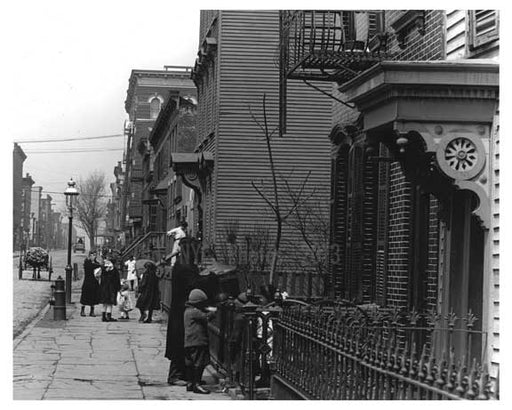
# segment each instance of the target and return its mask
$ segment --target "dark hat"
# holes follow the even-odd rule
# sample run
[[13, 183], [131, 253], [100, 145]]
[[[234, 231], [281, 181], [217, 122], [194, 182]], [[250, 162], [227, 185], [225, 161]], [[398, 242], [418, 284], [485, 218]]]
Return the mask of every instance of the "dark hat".
[[188, 298], [188, 302], [191, 304], [195, 304], [206, 301], [208, 299], [207, 296], [202, 290], [198, 289], [193, 289], [190, 293]]

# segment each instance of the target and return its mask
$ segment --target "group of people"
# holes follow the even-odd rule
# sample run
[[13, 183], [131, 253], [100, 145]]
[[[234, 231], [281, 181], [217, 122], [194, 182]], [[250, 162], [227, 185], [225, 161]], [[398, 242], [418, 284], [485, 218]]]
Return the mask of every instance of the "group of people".
[[[94, 316], [94, 305], [102, 304], [102, 321], [108, 322], [117, 321], [112, 315], [113, 306], [118, 304], [122, 319], [129, 319], [129, 312], [133, 303], [130, 298], [134, 290], [137, 295], [135, 306], [141, 311], [139, 321], [151, 324], [153, 311], [160, 309], [159, 280], [156, 271], [164, 265], [170, 266], [172, 285], [165, 356], [170, 362], [168, 384], [185, 386], [186, 390], [199, 394], [210, 394], [209, 390], [203, 387], [202, 375], [205, 368], [210, 362], [208, 342], [208, 321], [215, 316], [215, 308], [209, 306], [214, 292], [210, 290], [210, 286], [206, 280], [201, 287], [201, 279], [198, 266], [194, 264], [195, 254], [198, 248], [193, 242], [189, 243], [183, 238], [187, 238], [186, 230], [187, 225], [184, 221], [179, 227], [167, 232], [174, 240], [173, 251], [157, 264], [149, 261], [143, 264], [143, 269], [136, 269], [137, 263], [134, 257], [124, 263], [127, 269], [126, 279], [122, 280], [118, 271], [108, 256], [98, 261], [95, 251], [90, 252], [84, 263], [84, 278], [80, 302], [82, 306], [81, 315], [85, 317], [85, 306], [90, 306], [89, 316]], [[188, 251], [183, 251], [181, 242], [187, 242]]]
[[[151, 262], [146, 262], [138, 276], [135, 267], [135, 260], [133, 256], [127, 264], [128, 270], [127, 279], [122, 279], [118, 270], [115, 266], [115, 260], [107, 255], [98, 259], [97, 251], [91, 250], [84, 262], [84, 278], [81, 291], [81, 316], [86, 316], [85, 308], [89, 305], [89, 316], [95, 317], [95, 306], [99, 304], [102, 308], [102, 322], [114, 322], [118, 320], [112, 316], [113, 312], [113, 306], [119, 305], [120, 320], [129, 320], [129, 312], [133, 309], [133, 305], [140, 310], [139, 322], [151, 323], [153, 311], [160, 309], [160, 294], [156, 272], [156, 265]], [[136, 288], [137, 293], [136, 304], [133, 300], [134, 282], [138, 282]]]

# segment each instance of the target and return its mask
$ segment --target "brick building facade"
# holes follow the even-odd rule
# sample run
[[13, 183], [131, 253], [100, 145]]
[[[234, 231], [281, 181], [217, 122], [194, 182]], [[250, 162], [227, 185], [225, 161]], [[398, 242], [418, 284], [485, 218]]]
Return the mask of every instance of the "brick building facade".
[[170, 90], [176, 90], [184, 93], [195, 90], [190, 78], [190, 72], [187, 67], [175, 67], [169, 66], [162, 70], [132, 70], [129, 82], [125, 104], [125, 109], [129, 117], [129, 127], [126, 151], [126, 172], [123, 193], [122, 216], [127, 244], [131, 242], [136, 238], [141, 236], [149, 230], [150, 217], [150, 210], [142, 207], [142, 197], [145, 184], [143, 164], [143, 155], [153, 126], [163, 105], [167, 99]]
[[[499, 204], [498, 125], [498, 39], [499, 16], [497, 11], [388, 10], [380, 12], [330, 11], [289, 13], [282, 32], [290, 47], [282, 62], [286, 63], [296, 58], [299, 42], [311, 53], [287, 67], [287, 78], [320, 78], [337, 83], [334, 89], [333, 127], [330, 134], [333, 158], [332, 209], [332, 295], [361, 303], [375, 303], [381, 306], [435, 313], [446, 319], [452, 311], [458, 318], [457, 327], [473, 313], [478, 319], [473, 328], [481, 334], [480, 340], [471, 346], [471, 355], [486, 358], [495, 376], [498, 372], [499, 332], [499, 270], [496, 262], [499, 258]], [[331, 46], [322, 31], [333, 33], [343, 30], [345, 45], [332, 54], [338, 63], [315, 56], [316, 47], [321, 50]], [[460, 338], [454, 342], [458, 351], [463, 352], [469, 346]], [[321, 24], [300, 24], [305, 21], [325, 22]]]

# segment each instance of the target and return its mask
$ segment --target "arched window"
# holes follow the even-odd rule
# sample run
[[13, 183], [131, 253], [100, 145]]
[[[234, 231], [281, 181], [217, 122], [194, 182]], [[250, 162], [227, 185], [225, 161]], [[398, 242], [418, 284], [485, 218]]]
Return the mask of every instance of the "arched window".
[[161, 108], [161, 102], [159, 98], [155, 97], [150, 101], [150, 117], [151, 119], [155, 119], [157, 118]]

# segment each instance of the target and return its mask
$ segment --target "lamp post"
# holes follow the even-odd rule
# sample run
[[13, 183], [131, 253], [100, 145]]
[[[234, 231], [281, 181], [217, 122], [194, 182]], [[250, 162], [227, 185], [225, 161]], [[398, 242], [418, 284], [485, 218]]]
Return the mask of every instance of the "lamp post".
[[72, 275], [71, 258], [72, 236], [73, 205], [73, 198], [78, 196], [79, 194], [78, 190], [75, 187], [76, 183], [71, 178], [68, 183], [68, 188], [65, 190], [64, 194], [66, 198], [66, 205], [68, 208], [68, 216], [69, 220], [68, 229], [68, 241], [67, 264], [65, 268], [66, 304], [71, 304], [71, 279]]

